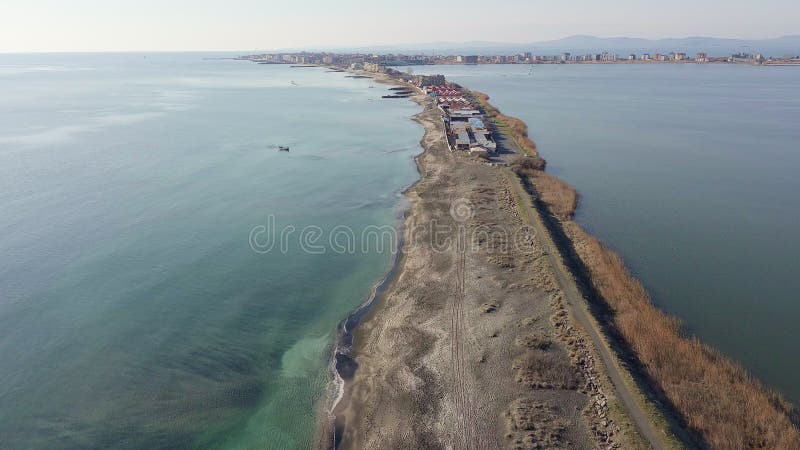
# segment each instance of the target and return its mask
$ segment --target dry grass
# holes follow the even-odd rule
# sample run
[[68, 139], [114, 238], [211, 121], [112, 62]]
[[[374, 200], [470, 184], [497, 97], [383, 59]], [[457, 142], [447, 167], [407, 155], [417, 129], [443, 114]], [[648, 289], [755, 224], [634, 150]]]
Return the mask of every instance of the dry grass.
[[532, 183], [540, 192], [541, 200], [550, 206], [550, 211], [560, 219], [571, 219], [577, 207], [578, 201], [578, 195], [575, 189], [570, 185], [558, 178], [551, 176], [545, 172], [540, 171], [532, 177]]
[[539, 389], [577, 389], [580, 384], [580, 379], [576, 370], [571, 366], [566, 358], [553, 352], [539, 349], [530, 349], [519, 359], [513, 364], [517, 372], [517, 381], [529, 387]]
[[566, 448], [570, 444], [562, 439], [567, 426], [568, 422], [559, 417], [554, 407], [549, 403], [535, 401], [531, 399], [517, 399], [510, 406], [510, 410], [506, 413], [510, 432], [509, 436], [513, 439], [511, 448], [522, 450], [531, 449], [554, 448]]
[[[652, 303], [644, 287], [629, 272], [620, 257], [584, 231], [571, 219], [577, 205], [578, 196], [573, 188], [561, 180], [543, 172], [544, 161], [539, 158], [536, 146], [527, 136], [527, 128], [522, 121], [504, 115], [488, 103], [489, 96], [475, 91], [475, 95], [492, 118], [509, 132], [535, 161], [518, 160], [514, 165], [515, 172], [532, 182], [540, 198], [554, 215], [559, 218], [579, 257], [587, 269], [591, 283], [612, 312], [612, 324], [642, 364], [649, 378], [672, 405], [692, 432], [710, 448], [727, 450], [762, 449], [800, 449], [800, 433], [790, 417], [797, 412], [777, 394], [768, 389], [737, 364], [695, 338], [685, 335], [678, 320], [657, 309]], [[521, 364], [522, 372], [536, 373], [542, 354], [528, 354]], [[552, 374], [538, 374], [541, 378], [548, 379]]]
[[552, 341], [548, 338], [540, 334], [535, 333], [522, 336], [518, 336], [515, 341], [517, 345], [527, 348], [532, 349], [536, 349], [540, 350], [545, 351], [550, 349], [552, 345]]
[[536, 173], [542, 170], [539, 165], [537, 160], [528, 156], [517, 156], [512, 163], [514, 171], [519, 175], [529, 176], [530, 177], [535, 176]]
[[572, 217], [577, 207], [578, 199], [578, 195], [573, 187], [558, 178], [551, 176], [537, 167], [533, 159], [528, 157], [521, 156], [515, 159], [512, 165], [512, 169], [519, 175], [526, 178], [531, 183], [536, 186], [542, 199], [550, 208], [552, 213], [561, 219], [568, 219]]

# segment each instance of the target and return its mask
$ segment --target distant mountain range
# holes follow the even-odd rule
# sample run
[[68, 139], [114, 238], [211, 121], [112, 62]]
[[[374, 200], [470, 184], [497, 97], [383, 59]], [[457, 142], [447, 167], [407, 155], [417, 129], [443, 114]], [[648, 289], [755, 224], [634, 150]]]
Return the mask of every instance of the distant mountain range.
[[412, 44], [331, 48], [317, 47], [309, 47], [292, 50], [355, 52], [445, 54], [512, 54], [529, 51], [538, 54], [556, 54], [564, 52], [580, 53], [610, 51], [619, 53], [666, 52], [672, 51], [689, 53], [706, 52], [711, 56], [722, 56], [737, 52], [758, 53], [770, 56], [800, 55], [800, 35], [785, 36], [777, 38], [752, 40], [705, 37], [670, 38], [654, 40], [641, 38], [619, 37], [604, 38], [586, 35], [576, 35], [560, 39], [528, 43], [507, 43], [480, 41], [474, 41], [461, 43], [447, 42], [439, 42]]

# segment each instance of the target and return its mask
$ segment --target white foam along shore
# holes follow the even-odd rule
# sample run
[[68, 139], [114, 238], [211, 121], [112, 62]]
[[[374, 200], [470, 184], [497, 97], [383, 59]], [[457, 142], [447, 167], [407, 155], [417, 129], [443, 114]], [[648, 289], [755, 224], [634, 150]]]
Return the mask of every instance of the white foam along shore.
[[[332, 347], [329, 360], [328, 367], [332, 374], [332, 379], [323, 405], [322, 412], [327, 415], [321, 424], [329, 430], [322, 430], [323, 435], [330, 434], [332, 440], [335, 440], [335, 429], [336, 409], [344, 398], [346, 390], [346, 383], [345, 378], [342, 374], [343, 366], [355, 371], [354, 362], [351, 356], [353, 332], [358, 325], [369, 312], [371, 308], [380, 297], [394, 281], [402, 257], [404, 241], [405, 215], [411, 206], [404, 196], [405, 192], [412, 188], [421, 178], [416, 158], [424, 152], [425, 148], [420, 144], [420, 153], [415, 156], [415, 166], [419, 175], [416, 180], [398, 192], [402, 196], [395, 215], [396, 228], [396, 240], [397, 244], [392, 258], [383, 276], [373, 286], [370, 294], [363, 303], [349, 314], [337, 327], [337, 335]], [[397, 86], [405, 86], [389, 77], [369, 76], [379, 82]], [[422, 106], [420, 102], [411, 97], [409, 99]], [[337, 444], [333, 441], [331, 448], [335, 448]], [[351, 372], [348, 377], [353, 377]]]

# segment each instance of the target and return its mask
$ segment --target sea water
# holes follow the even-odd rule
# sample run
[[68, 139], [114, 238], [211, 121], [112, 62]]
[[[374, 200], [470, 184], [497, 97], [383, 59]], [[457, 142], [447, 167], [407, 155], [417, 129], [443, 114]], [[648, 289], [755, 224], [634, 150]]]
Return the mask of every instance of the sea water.
[[156, 447], [308, 448], [313, 442], [317, 416], [328, 394], [330, 349], [339, 322], [364, 301], [393, 259], [389, 246], [330, 245], [331, 230], [352, 230], [340, 236], [357, 238], [367, 226], [395, 226], [402, 189], [418, 178], [412, 157], [420, 151], [421, 127], [408, 119], [420, 109], [408, 100], [385, 100], [386, 87], [321, 68], [294, 68], [204, 57], [232, 55], [130, 54], [0, 55], [0, 448]]

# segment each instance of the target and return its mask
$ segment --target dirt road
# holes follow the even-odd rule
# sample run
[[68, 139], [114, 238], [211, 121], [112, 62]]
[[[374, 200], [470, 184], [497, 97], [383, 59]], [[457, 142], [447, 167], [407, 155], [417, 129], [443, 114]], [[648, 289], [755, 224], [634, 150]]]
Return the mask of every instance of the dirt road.
[[665, 448], [659, 434], [653, 426], [647, 414], [636, 399], [636, 395], [628, 386], [612, 352], [598, 330], [587, 308], [586, 301], [580, 293], [571, 274], [562, 261], [560, 251], [550, 237], [549, 233], [544, 224], [529, 195], [512, 171], [507, 171], [507, 177], [518, 200], [523, 218], [536, 232], [539, 241], [545, 248], [549, 263], [560, 286], [565, 295], [565, 302], [573, 318], [583, 329], [592, 342], [604, 365], [618, 397], [630, 418], [635, 424], [639, 432], [649, 443], [654, 450], [661, 450]]

